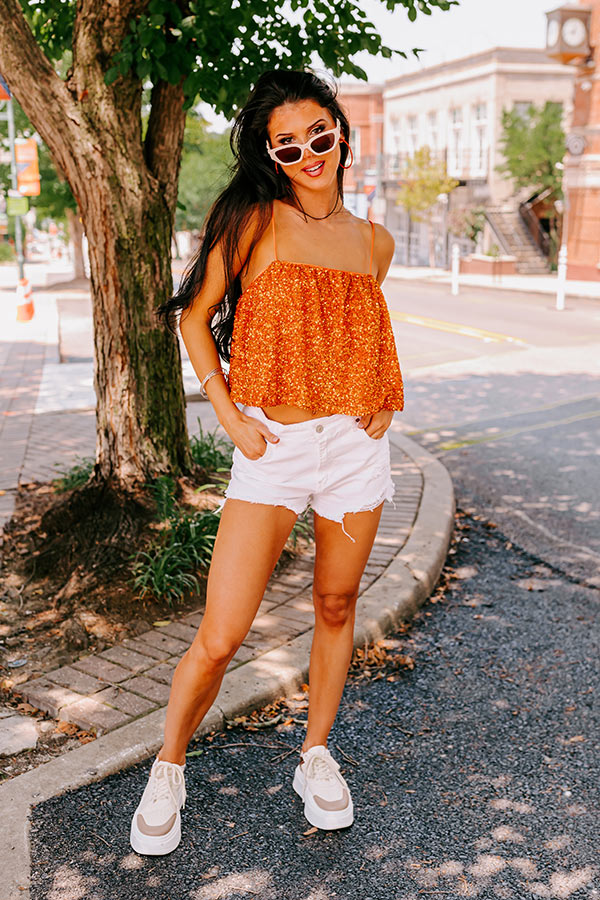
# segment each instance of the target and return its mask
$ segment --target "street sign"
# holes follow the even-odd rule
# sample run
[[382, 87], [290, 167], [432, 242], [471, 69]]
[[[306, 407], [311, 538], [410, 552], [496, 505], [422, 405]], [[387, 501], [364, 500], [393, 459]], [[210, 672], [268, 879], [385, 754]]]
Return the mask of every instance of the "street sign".
[[17, 197], [11, 196], [7, 196], [7, 207], [6, 211], [9, 216], [21, 216], [26, 214], [29, 208], [29, 202], [27, 197], [21, 196]]

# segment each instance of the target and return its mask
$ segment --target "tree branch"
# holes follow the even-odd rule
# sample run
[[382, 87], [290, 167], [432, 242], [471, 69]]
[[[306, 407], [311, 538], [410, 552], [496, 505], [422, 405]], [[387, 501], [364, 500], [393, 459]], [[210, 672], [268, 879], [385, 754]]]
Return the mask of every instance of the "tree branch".
[[[18, 0], [0, 0], [0, 16], [3, 32], [0, 44], [0, 71], [24, 111], [51, 150], [54, 159], [63, 171], [68, 172], [72, 169], [70, 155], [67, 150], [68, 144], [65, 140], [65, 130], [73, 136], [79, 133], [82, 122], [76, 99], [56, 73], [50, 62], [41, 50], [25, 18]], [[48, 115], [48, 110], [53, 110], [53, 115]]]
[[153, 87], [151, 99], [151, 110], [144, 145], [144, 154], [149, 171], [157, 180], [164, 194], [165, 200], [170, 211], [174, 215], [177, 197], [177, 185], [185, 125], [185, 112], [183, 108], [184, 97], [182, 84], [172, 85], [164, 81], [159, 81]]

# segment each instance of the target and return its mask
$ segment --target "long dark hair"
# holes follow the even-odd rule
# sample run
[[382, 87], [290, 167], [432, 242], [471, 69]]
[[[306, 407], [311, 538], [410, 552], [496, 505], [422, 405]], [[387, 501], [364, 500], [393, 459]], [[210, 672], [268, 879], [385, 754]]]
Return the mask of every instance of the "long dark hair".
[[[229, 363], [235, 310], [241, 293], [240, 275], [234, 276], [234, 261], [239, 238], [253, 210], [259, 211], [259, 226], [250, 246], [248, 257], [268, 226], [273, 199], [282, 199], [304, 212], [289, 179], [268, 155], [266, 148], [267, 127], [272, 111], [283, 104], [312, 99], [341, 122], [341, 137], [349, 142], [349, 122], [337, 99], [338, 88], [308, 70], [275, 69], [263, 72], [232, 125], [230, 144], [235, 161], [230, 167], [231, 180], [212, 205], [206, 217], [198, 250], [185, 271], [179, 288], [169, 300], [157, 308], [156, 313], [174, 333], [179, 313], [189, 307], [202, 287], [209, 253], [221, 240], [224, 258], [225, 294], [211, 309], [218, 307], [210, 325], [220, 357]], [[343, 200], [343, 168], [348, 152], [348, 144], [340, 142], [340, 165], [337, 172], [338, 199]]]

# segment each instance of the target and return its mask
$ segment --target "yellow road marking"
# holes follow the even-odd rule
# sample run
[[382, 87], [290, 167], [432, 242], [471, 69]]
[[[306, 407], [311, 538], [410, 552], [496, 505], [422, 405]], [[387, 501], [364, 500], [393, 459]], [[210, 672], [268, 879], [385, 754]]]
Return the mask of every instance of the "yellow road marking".
[[488, 342], [508, 342], [520, 345], [527, 346], [527, 341], [508, 335], [457, 323], [404, 313], [394, 310], [389, 310], [391, 318], [405, 323], [475, 338]]
[[447, 451], [486, 442], [491, 442], [504, 439], [521, 433], [550, 428], [600, 416], [600, 410], [584, 413], [561, 420], [556, 420], [544, 423], [539, 423], [512, 429], [502, 433], [498, 433], [491, 435], [484, 435], [460, 441], [448, 442], [438, 445], [437, 449], [441, 451]]

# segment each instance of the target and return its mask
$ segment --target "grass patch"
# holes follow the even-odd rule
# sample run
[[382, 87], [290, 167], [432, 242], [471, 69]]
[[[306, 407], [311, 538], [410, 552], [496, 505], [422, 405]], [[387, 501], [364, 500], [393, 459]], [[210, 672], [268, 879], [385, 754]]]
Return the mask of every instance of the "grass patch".
[[231, 468], [234, 445], [228, 438], [217, 434], [217, 427], [212, 432], [203, 430], [201, 419], [197, 418], [199, 434], [190, 437], [190, 448], [192, 457], [195, 463], [209, 472], [216, 472]]
[[171, 605], [183, 602], [188, 592], [198, 592], [200, 588], [197, 572], [209, 567], [220, 517], [208, 509], [193, 513], [186, 512], [173, 507], [157, 539], [145, 550], [139, 551], [131, 557], [133, 584], [140, 600], [149, 595], [164, 600]]
[[54, 489], [57, 493], [62, 493], [83, 486], [91, 476], [96, 460], [92, 457], [84, 457], [78, 456], [75, 463], [70, 469], [58, 469], [59, 473], [62, 477], [57, 478], [52, 481]]

